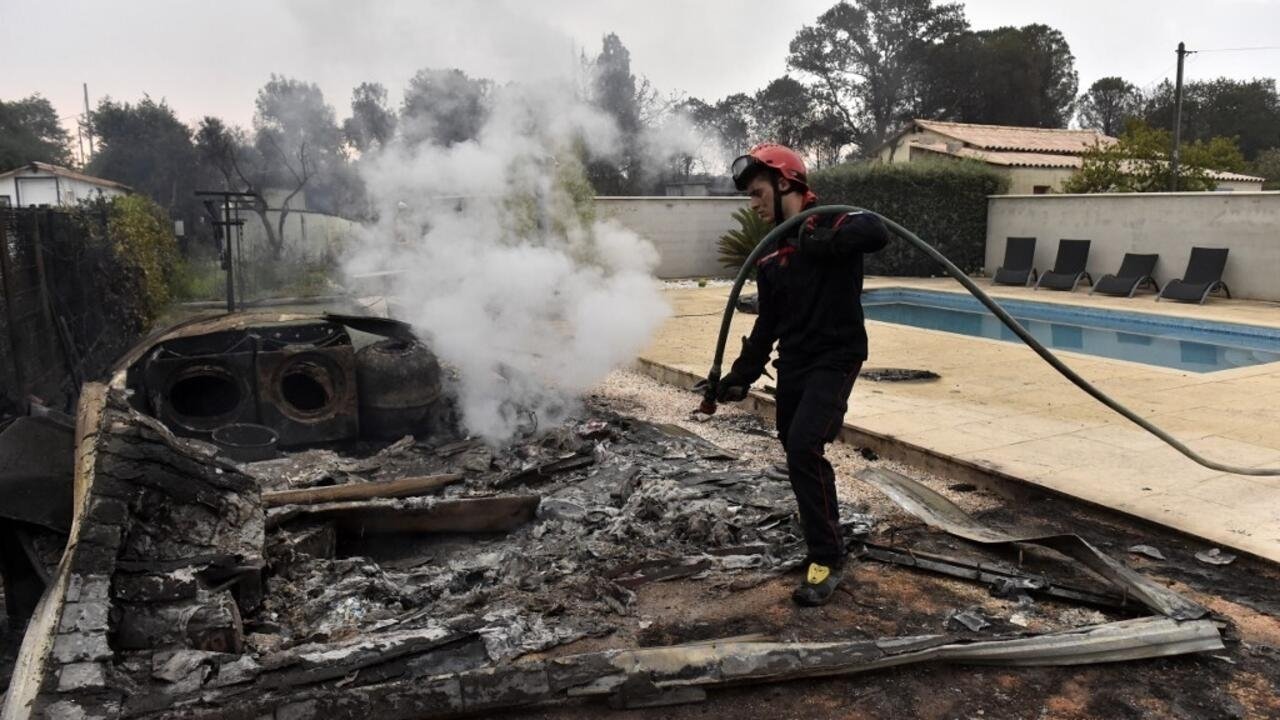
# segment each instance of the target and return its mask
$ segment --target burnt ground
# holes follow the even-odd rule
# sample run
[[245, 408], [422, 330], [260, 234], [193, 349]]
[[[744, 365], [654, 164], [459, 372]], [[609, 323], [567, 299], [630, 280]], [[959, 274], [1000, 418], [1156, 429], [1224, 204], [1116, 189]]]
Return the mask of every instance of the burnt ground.
[[[802, 681], [712, 692], [703, 704], [611, 714], [615, 718], [975, 718], [1280, 718], [1280, 619], [1245, 606], [1276, 586], [1276, 569], [1240, 560], [1212, 577], [1184, 583], [1177, 577], [1196, 573], [1177, 567], [1144, 567], [1144, 572], [1172, 583], [1230, 623], [1226, 652], [1212, 656], [1189, 656], [1076, 668], [992, 668], [949, 666], [915, 666], [845, 678]], [[851, 581], [829, 606], [817, 609], [797, 609], [788, 598], [799, 572], [729, 595], [712, 594], [695, 582], [680, 581], [640, 589], [638, 614], [653, 618], [653, 625], [591, 643], [609, 647], [623, 641], [639, 645], [665, 644], [752, 633], [787, 638], [816, 640], [838, 637], [868, 637], [955, 631], [946, 619], [955, 610], [979, 607], [993, 627], [966, 636], [978, 639], [1019, 631], [1009, 620], [1014, 611], [1030, 615], [1030, 631], [1046, 620], [1071, 616], [1077, 624], [1119, 619], [1125, 615], [1039, 599], [1020, 608], [1016, 602], [991, 597], [984, 586], [865, 560], [852, 567]], [[1028, 516], [1047, 521], [1065, 509], [1072, 525], [1089, 536], [1111, 524], [1047, 500]], [[538, 712], [515, 713], [511, 717], [563, 720], [600, 717], [604, 709], [597, 704]], [[921, 526], [897, 532], [896, 544], [939, 551], [950, 542], [937, 542], [936, 534]], [[1169, 552], [1177, 547], [1178, 538], [1130, 528], [1120, 528]], [[973, 547], [946, 551], [971, 558], [991, 556]], [[871, 539], [889, 541], [887, 532]]]
[[[602, 717], [628, 719], [855, 718], [1280, 718], [1280, 567], [1245, 556], [1226, 566], [1208, 566], [1193, 559], [1206, 545], [1193, 538], [1057, 497], [1032, 495], [1015, 501], [895, 466], [922, 480], [988, 523], [1006, 528], [1046, 527], [1078, 533], [1105, 551], [1206, 606], [1226, 625], [1224, 653], [1065, 668], [1004, 668], [920, 665], [843, 678], [815, 679], [712, 691], [704, 703], [638, 711], [612, 711], [601, 703], [511, 713], [503, 717], [572, 720]], [[826, 608], [796, 608], [788, 597], [800, 571], [728, 593], [688, 579], [639, 587], [635, 620], [610, 637], [586, 640], [548, 652], [549, 656], [609, 647], [658, 645], [756, 633], [779, 639], [812, 640], [952, 632], [979, 639], [1122, 619], [1130, 614], [1044, 599], [1018, 601], [993, 597], [986, 586], [865, 559], [849, 567], [844, 588]], [[877, 524], [871, 542], [967, 558], [1018, 563], [1017, 555], [995, 552], [931, 529], [899, 511]], [[1047, 551], [1040, 557], [1023, 556], [1024, 564], [1056, 577], [1089, 581], [1086, 574]], [[947, 620], [952, 612], [977, 608], [992, 625], [974, 634]], [[625, 381], [662, 417], [655, 395], [667, 394], [634, 377]], [[1167, 559], [1159, 562], [1126, 551], [1134, 543], [1155, 546]], [[676, 413], [689, 402], [686, 395], [670, 390]], [[728, 448], [739, 444], [719, 432], [713, 440]], [[862, 494], [843, 482], [841, 493]], [[753, 426], [745, 420], [719, 427]], [[627, 411], [643, 416], [632, 402]]]
[[[977, 546], [930, 529], [851, 478], [864, 465], [884, 465], [912, 475], [987, 522], [1009, 529], [1047, 527], [1079, 533], [1102, 549], [1207, 606], [1227, 625], [1227, 648], [1222, 653], [1074, 668], [992, 668], [937, 665], [913, 666], [843, 678], [805, 680], [711, 691], [703, 703], [642, 711], [612, 711], [602, 702], [508, 713], [502, 717], [571, 720], [595, 718], [979, 718], [1280, 718], [1280, 567], [1244, 556], [1224, 568], [1201, 564], [1192, 557], [1206, 546], [1193, 539], [1051, 496], [1023, 497], [1015, 501], [884, 461], [867, 461], [850, 447], [831, 448], [841, 479], [841, 495], [876, 517], [870, 542], [960, 557], [1016, 564], [1101, 589], [1087, 574], [1048, 552], [1017, 556]], [[815, 640], [948, 633], [978, 640], [1106, 622], [1140, 614], [1043, 599], [994, 598], [984, 585], [866, 560], [850, 564], [845, 587], [828, 607], [797, 609], [788, 598], [799, 571], [730, 590], [723, 584], [688, 578], [639, 585], [634, 603], [609, 634], [554, 647], [545, 657], [619, 647], [652, 646], [751, 634], [786, 640]], [[703, 425], [686, 421], [689, 395], [625, 372], [607, 382], [596, 399], [618, 411], [657, 422], [676, 422], [743, 456], [743, 462], [767, 465], [780, 458], [766, 424], [732, 410]], [[21, 635], [0, 625], [0, 687], [5, 687]], [[971, 633], [948, 619], [960, 610], [976, 610], [991, 626]], [[1136, 542], [1159, 548], [1168, 560], [1156, 561], [1126, 552]]]

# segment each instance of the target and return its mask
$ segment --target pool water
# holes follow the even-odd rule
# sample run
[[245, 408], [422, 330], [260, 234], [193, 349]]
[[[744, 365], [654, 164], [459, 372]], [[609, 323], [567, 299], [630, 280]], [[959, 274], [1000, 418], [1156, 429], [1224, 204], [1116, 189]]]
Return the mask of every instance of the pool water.
[[[1049, 348], [1202, 373], [1280, 361], [1280, 329], [1179, 317], [996, 298], [1038, 341]], [[876, 289], [863, 294], [866, 319], [972, 336], [1022, 343], [1020, 339], [974, 298], [967, 294], [901, 289]]]

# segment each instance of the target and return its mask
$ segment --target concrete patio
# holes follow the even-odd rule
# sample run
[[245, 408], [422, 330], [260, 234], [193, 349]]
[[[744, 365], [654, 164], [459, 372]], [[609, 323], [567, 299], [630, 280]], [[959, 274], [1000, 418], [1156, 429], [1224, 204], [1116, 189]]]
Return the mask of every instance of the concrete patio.
[[[1223, 474], [1200, 466], [1082, 393], [1022, 345], [869, 321], [871, 357], [866, 366], [929, 369], [942, 375], [940, 382], [856, 384], [845, 423], [952, 458], [1198, 536], [1211, 545], [1233, 548], [1280, 562], [1280, 478]], [[1243, 466], [1280, 466], [1280, 362], [1203, 374], [1065, 352], [1061, 356], [1085, 378], [1211, 459]], [[728, 287], [669, 289], [673, 314], [642, 358], [701, 376], [708, 370]], [[1072, 294], [999, 287], [992, 295], [1269, 326], [1280, 328], [1280, 303], [1214, 299], [1202, 306], [1155, 302], [1149, 293], [1132, 299], [1092, 297], [1083, 289]], [[966, 292], [951, 279], [870, 278], [867, 288], [897, 287]], [[755, 316], [738, 314], [735, 319], [726, 362], [736, 357], [738, 337], [747, 333]], [[763, 377], [758, 388], [773, 382]]]

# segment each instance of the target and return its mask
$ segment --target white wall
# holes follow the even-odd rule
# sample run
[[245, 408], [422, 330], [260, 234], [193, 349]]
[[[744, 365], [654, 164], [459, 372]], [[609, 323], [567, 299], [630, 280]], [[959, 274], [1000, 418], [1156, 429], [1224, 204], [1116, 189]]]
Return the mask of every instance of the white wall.
[[1216, 183], [1216, 191], [1223, 192], [1257, 192], [1262, 191], [1263, 181], [1251, 181], [1221, 180]]
[[[739, 226], [731, 214], [747, 204], [744, 197], [662, 197], [602, 197], [596, 199], [596, 212], [601, 219], [612, 219], [653, 243], [660, 258], [655, 274], [661, 278], [719, 277], [732, 275], [733, 271], [719, 265], [717, 241], [726, 232]], [[337, 252], [354, 234], [354, 223], [345, 219], [318, 213], [293, 211], [286, 220], [285, 244], [291, 258], [315, 260]], [[256, 213], [240, 211], [244, 221], [243, 244], [246, 255], [254, 248], [265, 247], [266, 235]], [[268, 213], [274, 228], [279, 214], [273, 211]]]
[[11, 205], [15, 207], [73, 205], [80, 201], [89, 199], [101, 194], [107, 198], [125, 194], [121, 189], [103, 187], [81, 180], [55, 175], [43, 173], [29, 173], [0, 179], [0, 196], [7, 196]]
[[722, 266], [718, 260], [717, 241], [723, 234], [740, 226], [731, 216], [736, 210], [746, 205], [746, 199], [739, 197], [596, 197], [597, 214], [602, 218], [611, 218], [652, 242], [661, 258], [655, 274], [661, 278], [711, 277], [732, 275], [733, 271]]
[[1064, 183], [1077, 172], [1075, 169], [1061, 168], [1004, 167], [990, 166], [1001, 171], [1010, 179], [1009, 195], [1034, 194], [1035, 186], [1048, 186], [1051, 192], [1060, 192]]
[[[293, 260], [316, 261], [337, 257], [345, 245], [354, 237], [357, 223], [340, 217], [314, 212], [293, 210], [286, 217], [284, 232], [284, 244], [286, 257]], [[241, 209], [240, 216], [245, 222], [242, 233], [243, 252], [247, 256], [258, 250], [267, 251], [267, 236], [257, 213]], [[279, 230], [279, 211], [268, 211], [267, 215], [274, 230]]]
[[1154, 277], [1161, 283], [1183, 276], [1192, 246], [1230, 247], [1224, 278], [1234, 297], [1280, 301], [1280, 192], [1196, 193], [1158, 193], [1016, 196], [990, 196], [986, 250], [986, 271], [989, 276], [1002, 262], [1007, 237], [1028, 236], [1037, 238], [1035, 265], [1038, 271], [1052, 267], [1060, 238], [1091, 239], [1088, 269], [1094, 279], [1117, 270], [1125, 252], [1160, 254]]

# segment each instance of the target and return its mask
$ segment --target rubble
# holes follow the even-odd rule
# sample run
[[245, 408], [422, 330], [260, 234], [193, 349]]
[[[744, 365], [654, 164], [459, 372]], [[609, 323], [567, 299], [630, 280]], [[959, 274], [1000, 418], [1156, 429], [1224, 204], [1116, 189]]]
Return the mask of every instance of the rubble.
[[1163, 553], [1158, 549], [1149, 545], [1141, 544], [1129, 546], [1128, 552], [1144, 556], [1157, 561], [1163, 561], [1166, 559]]
[[1230, 564], [1236, 560], [1236, 556], [1234, 554], [1222, 552], [1219, 548], [1212, 548], [1206, 551], [1197, 552], [1194, 557], [1199, 561], [1206, 564], [1221, 566]]
[[[440, 422], [449, 411], [412, 405], [408, 415], [429, 419], [430, 430], [392, 440], [349, 436], [352, 416], [323, 416], [320, 431], [295, 418], [280, 458], [234, 463], [194, 432], [178, 433], [148, 411], [148, 393], [130, 393], [128, 382], [86, 386], [76, 460], [83, 504], [63, 568], [34, 618], [8, 707], [96, 716], [298, 718], [380, 713], [395, 717], [435, 717], [599, 695], [620, 708], [654, 707], [706, 698], [705, 688], [746, 682], [851, 673], [913, 662], [1064, 663], [1143, 657], [1221, 649], [1221, 638], [1202, 607], [1116, 563], [1078, 536], [1048, 533], [1010, 534], [982, 525], [909, 479], [879, 468], [864, 477], [909, 512], [967, 539], [996, 545], [1038, 543], [1075, 557], [1115, 585], [1105, 590], [1021, 568], [869, 542], [875, 519], [853, 504], [841, 507], [846, 543], [861, 557], [984, 583], [1015, 607], [1007, 622], [972, 608], [951, 616], [967, 632], [985, 631], [990, 643], [962, 644], [952, 635], [889, 637], [822, 643], [740, 640], [559, 655], [547, 651], [653, 620], [636, 617], [637, 594], [659, 582], [697, 581], [710, 592], [749, 589], [797, 566], [805, 555], [788, 480], [770, 467], [676, 425], [645, 421], [588, 398], [570, 423], [534, 433], [506, 447], [489, 447]], [[1114, 621], [1101, 614], [1082, 615], [1058, 634], [1020, 637], [1037, 614], [1031, 596], [1127, 612], [1144, 606], [1169, 617]], [[763, 437], [768, 429], [717, 416], [706, 427]], [[321, 431], [344, 435], [323, 445], [299, 446], [295, 441]], [[253, 324], [223, 319], [220, 327], [254, 337]], [[402, 333], [399, 325], [360, 321], [365, 330]], [[288, 362], [304, 357], [286, 343], [274, 349]], [[191, 407], [180, 402], [168, 410], [189, 417]], [[246, 405], [236, 420], [259, 420]], [[352, 346], [340, 341], [337, 358], [352, 354]]]

